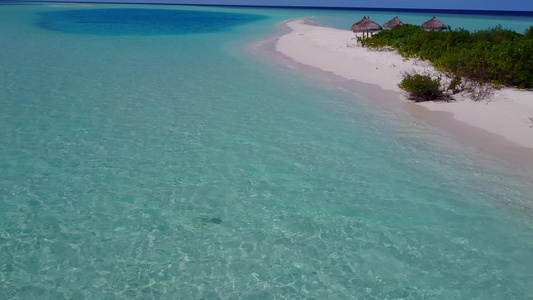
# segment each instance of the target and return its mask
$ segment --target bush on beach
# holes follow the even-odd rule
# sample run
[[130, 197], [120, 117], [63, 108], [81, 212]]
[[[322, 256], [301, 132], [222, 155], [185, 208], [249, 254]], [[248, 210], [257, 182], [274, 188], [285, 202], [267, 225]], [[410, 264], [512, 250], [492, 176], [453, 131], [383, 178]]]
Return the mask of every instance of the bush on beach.
[[449, 98], [443, 91], [441, 85], [440, 78], [433, 78], [427, 75], [403, 73], [403, 80], [397, 85], [408, 93], [408, 98], [413, 101], [418, 102], [437, 100], [449, 100]]
[[401, 55], [407, 58], [418, 58], [431, 61], [436, 69], [466, 81], [490, 84], [494, 86], [514, 86], [520, 88], [533, 88], [533, 26], [526, 30], [525, 35], [498, 26], [490, 29], [473, 32], [461, 29], [446, 31], [426, 31], [415, 25], [406, 24], [402, 26], [380, 32], [361, 42], [364, 46], [375, 48], [391, 48], [398, 51]]

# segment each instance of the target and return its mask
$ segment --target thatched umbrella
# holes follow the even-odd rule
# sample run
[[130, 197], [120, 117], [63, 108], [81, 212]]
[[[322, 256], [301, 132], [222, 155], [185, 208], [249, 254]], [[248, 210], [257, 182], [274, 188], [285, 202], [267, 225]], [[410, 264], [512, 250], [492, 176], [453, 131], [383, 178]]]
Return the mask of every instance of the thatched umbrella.
[[421, 28], [425, 30], [446, 30], [447, 28], [447, 26], [441, 22], [434, 16], [432, 19], [426, 22], [421, 25]]
[[368, 37], [368, 33], [382, 30], [382, 27], [378, 24], [367, 17], [365, 16], [361, 21], [357, 22], [352, 25], [351, 30], [355, 33], [359, 32], [363, 32], [363, 40], [365, 36], [366, 32]]
[[383, 25], [384, 28], [388, 28], [390, 29], [395, 27], [402, 26], [403, 24], [403, 23], [397, 16], [391, 20], [387, 22]]
[[352, 25], [352, 28], [357, 25], [358, 25], [364, 21], [368, 19], [366, 18], [368, 17], [364, 16], [363, 19], [357, 22]]

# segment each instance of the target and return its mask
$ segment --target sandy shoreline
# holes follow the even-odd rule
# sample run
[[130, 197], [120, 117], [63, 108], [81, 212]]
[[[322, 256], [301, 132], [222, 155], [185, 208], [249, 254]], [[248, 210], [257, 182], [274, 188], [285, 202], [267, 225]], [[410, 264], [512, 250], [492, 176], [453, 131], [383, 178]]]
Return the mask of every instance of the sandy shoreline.
[[[503, 89], [498, 91], [489, 99], [477, 102], [457, 96], [457, 101], [449, 103], [439, 102], [432, 102], [417, 104], [410, 104], [410, 110], [413, 115], [431, 125], [451, 133], [489, 154], [533, 167], [533, 123], [529, 118], [533, 117], [533, 92], [510, 89]], [[275, 45], [276, 50], [296, 62], [347, 79], [370, 85], [376, 85], [383, 90], [394, 93], [399, 102], [406, 102], [403, 91], [397, 86], [403, 72], [432, 70], [430, 63], [416, 60], [405, 61], [398, 53], [386, 51], [374, 51], [356, 45], [353, 32], [314, 25], [301, 19], [284, 22], [288, 29], [277, 41]]]

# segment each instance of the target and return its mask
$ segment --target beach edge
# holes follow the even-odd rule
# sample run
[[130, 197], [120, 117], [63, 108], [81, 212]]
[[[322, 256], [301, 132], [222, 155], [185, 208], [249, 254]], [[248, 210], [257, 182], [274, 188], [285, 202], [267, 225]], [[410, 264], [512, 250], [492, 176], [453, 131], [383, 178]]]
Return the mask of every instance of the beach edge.
[[530, 96], [533, 100], [533, 92], [508, 89], [499, 90], [489, 99], [477, 102], [461, 97], [453, 103], [437, 102], [414, 103], [407, 100], [403, 91], [396, 86], [400, 82], [402, 72], [415, 71], [426, 71], [432, 67], [429, 62], [414, 60], [406, 60], [394, 51], [374, 51], [358, 46], [354, 36], [350, 31], [321, 26], [313, 22], [308, 18], [300, 18], [287, 20], [277, 23], [278, 35], [260, 43], [264, 46], [270, 44], [268, 51], [284, 56], [293, 63], [322, 72], [328, 79], [332, 76], [349, 81], [364, 91], [357, 93], [372, 101], [382, 101], [385, 94], [389, 104], [400, 106], [409, 113], [412, 117], [455, 137], [460, 141], [496, 158], [533, 168], [533, 130], [530, 126], [528, 116], [533, 117], [533, 101], [527, 101]]

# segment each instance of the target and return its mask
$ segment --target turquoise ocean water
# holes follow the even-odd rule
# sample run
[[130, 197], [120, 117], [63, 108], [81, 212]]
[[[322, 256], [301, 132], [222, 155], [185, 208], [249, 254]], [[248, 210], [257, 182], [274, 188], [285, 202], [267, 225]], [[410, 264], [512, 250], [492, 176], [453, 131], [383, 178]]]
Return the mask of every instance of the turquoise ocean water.
[[[305, 76], [250, 52], [248, 45], [276, 34], [275, 22], [291, 18], [313, 16], [319, 24], [344, 28], [368, 13], [338, 11], [150, 6], [38, 4], [17, 5], [3, 4], [0, 13], [0, 299], [533, 299], [533, 186], [527, 179], [530, 171], [508, 176], [509, 164], [487, 156], [445, 134], [403, 114], [376, 108], [373, 103]], [[440, 16], [445, 23], [476, 30], [498, 24], [521, 31], [533, 22], [530, 17]], [[379, 22], [392, 18], [396, 13], [371, 13]], [[428, 19], [431, 15], [406, 14], [405, 19]]]

